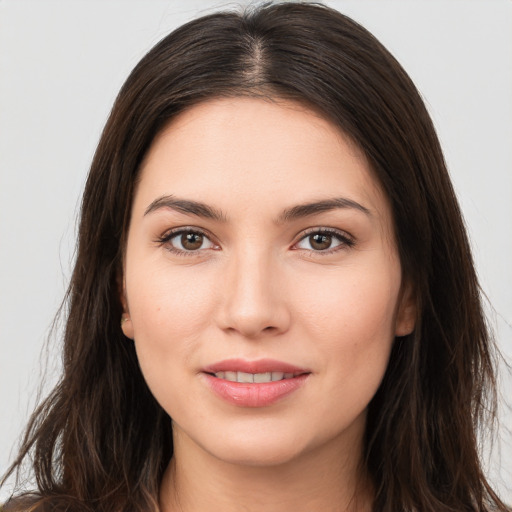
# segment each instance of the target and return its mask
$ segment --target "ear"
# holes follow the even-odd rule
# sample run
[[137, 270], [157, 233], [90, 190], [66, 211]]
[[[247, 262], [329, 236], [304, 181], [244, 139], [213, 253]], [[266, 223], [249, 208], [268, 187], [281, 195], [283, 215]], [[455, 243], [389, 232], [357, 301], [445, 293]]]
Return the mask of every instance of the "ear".
[[126, 295], [126, 285], [124, 277], [124, 273], [122, 274], [120, 273], [118, 277], [118, 291], [122, 308], [121, 324], [121, 328], [125, 336], [133, 340], [134, 336], [133, 326], [128, 306]]
[[395, 324], [395, 336], [399, 337], [411, 334], [415, 327], [417, 315], [417, 300], [414, 288], [410, 283], [406, 283], [401, 290]]

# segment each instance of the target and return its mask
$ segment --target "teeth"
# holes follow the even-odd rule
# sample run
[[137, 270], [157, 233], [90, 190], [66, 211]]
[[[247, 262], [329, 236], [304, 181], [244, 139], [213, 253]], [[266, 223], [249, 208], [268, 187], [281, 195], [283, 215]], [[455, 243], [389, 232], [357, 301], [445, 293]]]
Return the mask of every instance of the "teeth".
[[271, 372], [265, 372], [267, 373], [262, 373], [254, 374], [254, 382], [256, 383], [260, 383], [271, 382], [272, 380], [272, 376]]
[[274, 372], [269, 372], [253, 374], [252, 373], [228, 371], [222, 371], [214, 373], [217, 378], [224, 379], [232, 382], [247, 383], [265, 383], [283, 380], [284, 379], [289, 379], [294, 377], [294, 373]]
[[254, 381], [254, 374], [242, 372], [237, 372], [237, 382], [246, 383], [253, 383]]
[[[225, 371], [227, 372], [218, 372], [220, 373], [224, 373], [224, 377], [219, 377], [222, 378], [223, 378], [229, 381], [236, 382], [237, 380], [237, 372], [229, 371]], [[217, 373], [216, 376], [218, 376]]]

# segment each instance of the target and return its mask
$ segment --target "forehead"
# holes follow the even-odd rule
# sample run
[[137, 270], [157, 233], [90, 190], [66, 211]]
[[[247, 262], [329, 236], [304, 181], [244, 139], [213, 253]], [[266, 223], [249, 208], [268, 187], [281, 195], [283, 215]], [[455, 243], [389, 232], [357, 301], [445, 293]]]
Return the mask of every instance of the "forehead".
[[281, 208], [304, 202], [345, 195], [354, 200], [365, 204], [380, 215], [386, 215], [387, 201], [362, 152], [336, 125], [302, 104], [281, 100], [275, 101], [246, 97], [215, 99], [196, 105], [173, 119], [155, 138], [142, 164], [136, 201], [147, 205], [159, 194], [172, 194], [183, 196], [227, 209], [276, 213]]

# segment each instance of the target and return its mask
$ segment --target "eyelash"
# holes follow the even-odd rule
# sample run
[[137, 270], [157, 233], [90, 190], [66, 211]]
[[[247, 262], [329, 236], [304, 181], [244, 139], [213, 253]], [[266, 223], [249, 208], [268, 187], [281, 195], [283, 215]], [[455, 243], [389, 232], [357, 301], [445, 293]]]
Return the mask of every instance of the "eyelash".
[[339, 242], [339, 245], [322, 250], [317, 250], [296, 248], [295, 250], [305, 250], [315, 255], [321, 256], [331, 254], [340, 250], [353, 248], [356, 242], [354, 238], [346, 232], [332, 228], [320, 228], [310, 228], [300, 235], [300, 239], [294, 243], [294, 247], [298, 245], [301, 242], [307, 239], [313, 235], [324, 235], [331, 236]]
[[[331, 254], [340, 250], [351, 248], [355, 245], [356, 241], [353, 237], [345, 232], [331, 228], [310, 228], [302, 234], [298, 241], [293, 244], [293, 250], [306, 251], [319, 256], [324, 255]], [[185, 250], [177, 248], [170, 243], [172, 239], [184, 234], [201, 235], [214, 247], [218, 247], [211, 239], [211, 235], [201, 229], [194, 227], [180, 227], [167, 232], [155, 241], [162, 246], [166, 245], [167, 250], [176, 255], [189, 257], [197, 255], [205, 249], [191, 250]], [[301, 242], [312, 236], [313, 235], [319, 235], [330, 236], [336, 239], [340, 243], [334, 247], [321, 250], [307, 249], [295, 247]]]
[[156, 240], [159, 245], [163, 246], [165, 245], [167, 250], [174, 254], [181, 256], [197, 256], [202, 250], [183, 250], [175, 247], [170, 243], [172, 239], [185, 234], [201, 235], [215, 247], [217, 247], [215, 243], [211, 239], [212, 237], [207, 232], [195, 227], [180, 227], [167, 232]]

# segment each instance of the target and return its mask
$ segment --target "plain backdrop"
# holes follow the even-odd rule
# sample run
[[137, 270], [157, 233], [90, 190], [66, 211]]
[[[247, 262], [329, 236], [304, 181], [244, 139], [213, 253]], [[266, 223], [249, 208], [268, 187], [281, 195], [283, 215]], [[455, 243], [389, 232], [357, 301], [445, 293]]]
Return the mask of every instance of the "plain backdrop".
[[[177, 25], [213, 10], [247, 4], [193, 0], [148, 1], [76, 0], [46, 1], [0, 0], [0, 404], [0, 474], [6, 469], [24, 423], [33, 408], [44, 367], [48, 368], [44, 390], [48, 391], [58, 375], [60, 330], [57, 326], [47, 352], [42, 351], [53, 318], [65, 292], [73, 260], [76, 219], [82, 188], [97, 141], [114, 99], [126, 76], [146, 51]], [[469, 230], [482, 286], [490, 301], [489, 318], [505, 356], [512, 360], [512, 2], [508, 0], [410, 0], [396, 1], [342, 0], [325, 2], [354, 18], [375, 34], [402, 63], [422, 93], [435, 122]], [[502, 406], [500, 438], [492, 453], [486, 450], [491, 478], [505, 499], [512, 503], [512, 414]], [[512, 398], [512, 379], [504, 373], [501, 384], [502, 396]]]

